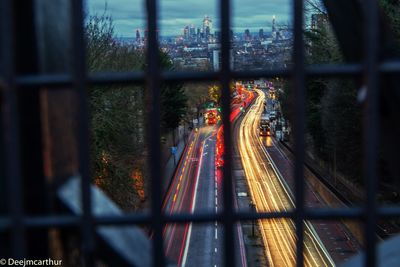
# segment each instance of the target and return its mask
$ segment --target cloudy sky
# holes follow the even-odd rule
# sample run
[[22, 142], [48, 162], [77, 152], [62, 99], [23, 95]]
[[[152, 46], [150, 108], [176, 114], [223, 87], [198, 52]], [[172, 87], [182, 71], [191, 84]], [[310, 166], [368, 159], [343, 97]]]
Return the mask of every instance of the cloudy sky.
[[[205, 15], [209, 15], [212, 19], [214, 29], [218, 27], [219, 22], [217, 0], [159, 0], [160, 6], [160, 11], [159, 24], [161, 35], [177, 35], [182, 34], [184, 26], [193, 24], [199, 28]], [[233, 0], [233, 28], [235, 32], [242, 32], [247, 28], [256, 33], [261, 27], [268, 31], [271, 27], [272, 15], [276, 16], [278, 24], [288, 24], [290, 19], [291, 9], [291, 0]], [[136, 0], [87, 0], [86, 4], [89, 14], [103, 13], [107, 4], [107, 11], [113, 18], [117, 35], [127, 37], [131, 37], [135, 35], [136, 29], [145, 29], [145, 5], [144, 1]]]

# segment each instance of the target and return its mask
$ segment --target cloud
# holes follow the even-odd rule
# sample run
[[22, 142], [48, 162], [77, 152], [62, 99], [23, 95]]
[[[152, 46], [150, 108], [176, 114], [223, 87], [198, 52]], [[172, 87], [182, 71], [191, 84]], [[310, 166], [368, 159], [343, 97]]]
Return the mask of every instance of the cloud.
[[[220, 22], [218, 14], [218, 1], [212, 0], [159, 0], [159, 19], [158, 24], [162, 35], [177, 35], [182, 33], [182, 29], [187, 25], [193, 24], [199, 28], [205, 15], [209, 15], [213, 20], [213, 26], [216, 30]], [[232, 0], [232, 26], [235, 32], [248, 28], [253, 31], [262, 28], [268, 30], [271, 26], [272, 15], [276, 15], [278, 23], [287, 24], [290, 18], [291, 8], [291, 0]], [[107, 13], [111, 15], [114, 20], [116, 33], [120, 36], [134, 36], [136, 28], [142, 29], [146, 28], [146, 19], [145, 2], [140, 0], [87, 0], [87, 8], [89, 14], [100, 14], [104, 12], [105, 6], [107, 6]]]

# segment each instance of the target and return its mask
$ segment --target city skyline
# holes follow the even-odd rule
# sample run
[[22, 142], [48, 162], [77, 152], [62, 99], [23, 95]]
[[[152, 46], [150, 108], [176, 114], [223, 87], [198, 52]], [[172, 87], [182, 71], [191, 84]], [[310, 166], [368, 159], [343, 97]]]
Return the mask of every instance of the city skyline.
[[[217, 15], [218, 11], [217, 5], [217, 1], [206, 0], [201, 2], [200, 1], [188, 0], [184, 2], [177, 0], [166, 0], [160, 1], [159, 8], [160, 16], [158, 22], [161, 36], [174, 36], [182, 34], [184, 27], [188, 25], [192, 25], [200, 26], [205, 15], [208, 15], [213, 21], [213, 29], [218, 30], [220, 21]], [[289, 21], [291, 9], [291, 5], [289, 1], [285, 0], [272, 0], [268, 2], [263, 2], [256, 0], [233, 0], [232, 4], [234, 8], [232, 14], [232, 28], [234, 32], [243, 32], [246, 28], [253, 32], [257, 32], [261, 28], [266, 29], [271, 26], [272, 16], [276, 15], [278, 24], [286, 25]], [[106, 10], [107, 14], [112, 16], [114, 23], [116, 35], [123, 37], [135, 37], [135, 33], [138, 28], [144, 32], [146, 19], [144, 2], [136, 0], [118, 0], [114, 1], [96, 0], [86, 0], [88, 15], [101, 14]]]

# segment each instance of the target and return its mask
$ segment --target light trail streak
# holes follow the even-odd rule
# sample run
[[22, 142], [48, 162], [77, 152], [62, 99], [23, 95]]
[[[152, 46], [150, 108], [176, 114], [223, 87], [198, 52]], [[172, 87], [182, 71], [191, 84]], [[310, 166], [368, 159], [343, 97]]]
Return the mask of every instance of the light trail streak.
[[[294, 209], [294, 205], [291, 192], [273, 162], [258, 136], [258, 128], [265, 98], [265, 94], [261, 91], [257, 90], [259, 95], [255, 102], [254, 106], [250, 109], [243, 119], [240, 126], [238, 143], [242, 162], [250, 190], [253, 202], [256, 206], [258, 212], [286, 211]], [[293, 221], [289, 219], [270, 219], [258, 221], [263, 241], [269, 262], [269, 266], [286, 266], [290, 267], [296, 265], [296, 244], [295, 225]], [[334, 266], [333, 262], [312, 226], [309, 222], [305, 222], [305, 243], [304, 252], [305, 266]]]

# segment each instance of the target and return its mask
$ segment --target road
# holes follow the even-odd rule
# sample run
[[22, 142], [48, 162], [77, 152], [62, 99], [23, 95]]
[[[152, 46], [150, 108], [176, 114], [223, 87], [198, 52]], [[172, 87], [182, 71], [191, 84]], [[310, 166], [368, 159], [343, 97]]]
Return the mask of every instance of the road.
[[[262, 113], [265, 96], [263, 92], [258, 90], [259, 95], [254, 104], [249, 110], [242, 121], [239, 130], [238, 146], [243, 166], [248, 183], [253, 202], [256, 206], [256, 211], [287, 211], [293, 209], [294, 205], [289, 187], [284, 180], [279, 174], [273, 163], [260, 138], [258, 132], [259, 121]], [[288, 219], [272, 219], [259, 221], [259, 225], [261, 232], [266, 254], [269, 262], [269, 266], [296, 266], [296, 245], [295, 226], [293, 221]], [[334, 263], [325, 247], [322, 243], [314, 228], [309, 222], [305, 222], [304, 226], [305, 230], [305, 250], [304, 252], [305, 266], [334, 266]]]
[[[352, 256], [360, 250], [360, 246], [355, 238], [351, 236], [351, 235], [341, 221], [329, 220], [316, 220], [311, 223], [328, 251], [334, 262], [337, 264], [347, 261]], [[294, 192], [295, 184], [294, 178], [292, 170], [294, 166], [293, 155], [289, 154], [287, 150], [275, 139], [271, 137], [263, 137], [261, 140], [267, 152], [270, 156], [275, 167], [286, 182], [291, 191]], [[305, 205], [310, 208], [322, 208], [333, 207], [328, 203], [324, 202], [323, 198], [312, 187], [307, 181], [305, 184]], [[307, 180], [311, 179], [314, 181], [318, 179], [314, 175], [308, 168], [304, 168], [304, 175]], [[267, 109], [272, 106], [272, 101], [268, 97], [267, 104]]]
[[[216, 135], [220, 125], [200, 127], [198, 131], [191, 134], [187, 145], [179, 162], [173, 179], [166, 196], [163, 207], [164, 212], [171, 214], [176, 213], [221, 212], [223, 207], [222, 198], [222, 171], [215, 167], [216, 159]], [[164, 230], [164, 247], [167, 258], [180, 266], [210, 266], [214, 267], [223, 266], [223, 227], [216, 222], [206, 224], [168, 224]], [[247, 267], [246, 255], [241, 224], [235, 224], [235, 251], [231, 253], [236, 257], [237, 266]], [[242, 90], [243, 100], [236, 103], [231, 103], [230, 121], [234, 121], [242, 114], [241, 107], [247, 107], [253, 97], [253, 92]]]
[[[198, 132], [190, 136], [188, 145], [184, 152], [171, 185], [164, 203], [164, 211], [170, 214], [183, 212], [188, 213], [205, 212], [221, 212], [222, 208], [222, 183], [220, 170], [215, 169], [215, 156], [216, 134], [217, 126], [206, 126], [200, 128]], [[164, 247], [167, 258], [180, 266], [218, 267], [223, 266], [223, 227], [216, 222], [206, 224], [171, 224], [165, 227], [164, 232]], [[240, 225], [236, 225], [235, 238], [236, 250], [235, 254], [238, 266], [247, 266], [242, 234]]]

